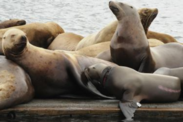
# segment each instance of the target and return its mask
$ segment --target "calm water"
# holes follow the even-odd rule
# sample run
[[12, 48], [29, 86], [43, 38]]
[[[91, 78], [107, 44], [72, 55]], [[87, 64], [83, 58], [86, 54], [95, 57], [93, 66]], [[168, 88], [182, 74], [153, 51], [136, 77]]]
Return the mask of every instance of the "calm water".
[[[41, 22], [54, 21], [58, 23], [68, 32], [73, 32], [85, 36], [96, 32], [103, 28], [107, 24], [116, 19], [109, 9], [108, 4], [109, 0], [0, 0], [0, 12], [1, 17], [0, 20], [4, 20], [8, 19], [13, 18], [25, 19], [28, 23], [35, 22]], [[183, 0], [125, 0], [120, 0], [126, 2], [133, 5], [137, 8], [147, 7], [154, 8], [159, 8], [159, 14], [152, 24], [150, 30], [169, 34], [173, 36], [178, 40], [183, 42], [183, 10], [182, 8], [183, 4]], [[91, 120], [82, 120], [87, 122]], [[73, 121], [81, 121], [79, 120], [70, 120]], [[150, 122], [150, 120], [145, 121]]]
[[[33, 22], [39, 22], [54, 21], [58, 23], [68, 32], [73, 32], [81, 35], [86, 36], [93, 33], [98, 31], [104, 27], [105, 25], [109, 23], [115, 19], [114, 15], [111, 12], [108, 7], [109, 0], [0, 0], [0, 6], [1, 16], [0, 20], [5, 20], [11, 18], [19, 18], [27, 20], [28, 23]], [[178, 40], [183, 42], [183, 8], [182, 10], [183, 1], [181, 0], [124, 0], [120, 0], [118, 1], [127, 2], [133, 5], [137, 8], [147, 7], [154, 8], [159, 8], [159, 14], [152, 24], [150, 28], [152, 30], [160, 32], [167, 33], [173, 36]]]

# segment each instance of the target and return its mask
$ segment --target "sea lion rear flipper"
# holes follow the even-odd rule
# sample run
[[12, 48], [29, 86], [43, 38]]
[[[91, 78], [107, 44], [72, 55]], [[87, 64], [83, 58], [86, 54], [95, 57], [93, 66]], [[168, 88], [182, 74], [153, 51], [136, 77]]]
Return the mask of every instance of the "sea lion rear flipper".
[[130, 102], [121, 102], [120, 100], [119, 105], [122, 112], [126, 118], [126, 120], [133, 120], [132, 117], [134, 117], [134, 113], [138, 107], [141, 107], [141, 104], [137, 102], [132, 101]]

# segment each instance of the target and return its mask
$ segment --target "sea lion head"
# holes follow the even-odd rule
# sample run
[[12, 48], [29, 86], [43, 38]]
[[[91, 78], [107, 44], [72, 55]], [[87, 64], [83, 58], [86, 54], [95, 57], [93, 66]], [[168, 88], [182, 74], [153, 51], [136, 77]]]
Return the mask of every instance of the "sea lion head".
[[121, 20], [123, 17], [130, 16], [138, 15], [136, 8], [134, 8], [134, 7], [121, 2], [110, 1], [109, 3], [109, 7], [118, 20]]
[[143, 8], [138, 10], [141, 20], [142, 25], [143, 24], [144, 29], [147, 35], [147, 33], [148, 29], [152, 22], [156, 17], [158, 14], [158, 9], [156, 8], [152, 9], [148, 8]]
[[6, 54], [10, 55], [8, 54], [13, 55], [17, 55], [23, 52], [23, 51], [27, 44], [27, 39], [26, 34], [22, 31], [18, 29], [13, 28], [8, 30], [7, 30], [3, 36], [2, 43], [3, 51], [6, 56]]
[[89, 80], [96, 83], [97, 81], [99, 84], [100, 80], [100, 79], [102, 75], [103, 70], [107, 67], [107, 65], [100, 63], [99, 64], [95, 64], [85, 69], [84, 72], [86, 76], [88, 79]]

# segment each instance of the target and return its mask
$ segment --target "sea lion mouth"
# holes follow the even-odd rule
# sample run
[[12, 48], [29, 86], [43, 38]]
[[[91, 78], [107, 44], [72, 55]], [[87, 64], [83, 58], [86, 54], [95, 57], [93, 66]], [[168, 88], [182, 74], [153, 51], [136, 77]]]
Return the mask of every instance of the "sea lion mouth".
[[152, 22], [153, 21], [155, 17], [156, 17], [158, 13], [158, 9], [155, 9], [154, 12], [153, 11], [149, 18], [149, 20], [150, 18]]
[[116, 7], [112, 5], [109, 5], [109, 7], [113, 13], [113, 14], [117, 15], [119, 11], [120, 10]]
[[86, 77], [89, 81], [93, 81], [92, 80], [88, 73], [88, 68], [85, 68], [84, 73]]
[[84, 73], [86, 77], [88, 80], [89, 81], [90, 81], [95, 84], [100, 84], [100, 81], [94, 80], [89, 76], [88, 68], [85, 68]]

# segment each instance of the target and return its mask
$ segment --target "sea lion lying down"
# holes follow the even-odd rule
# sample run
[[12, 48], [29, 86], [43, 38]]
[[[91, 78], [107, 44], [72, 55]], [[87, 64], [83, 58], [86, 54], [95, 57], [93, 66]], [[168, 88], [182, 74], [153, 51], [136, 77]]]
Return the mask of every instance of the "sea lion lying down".
[[97, 86], [103, 88], [103, 91], [108, 92], [108, 94], [114, 95], [116, 98], [120, 100], [119, 105], [123, 113], [127, 120], [131, 120], [131, 119], [134, 115], [135, 110], [139, 107], [141, 106], [139, 102], [142, 100], [146, 100], [150, 102], [173, 102], [178, 100], [180, 95], [181, 90], [181, 86], [179, 78], [168, 76], [144, 73], [140, 73], [132, 69], [127, 67], [117, 66], [112, 67], [104, 64], [95, 64], [85, 69], [85, 75], [87, 76], [88, 80], [92, 82]]

